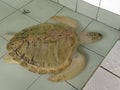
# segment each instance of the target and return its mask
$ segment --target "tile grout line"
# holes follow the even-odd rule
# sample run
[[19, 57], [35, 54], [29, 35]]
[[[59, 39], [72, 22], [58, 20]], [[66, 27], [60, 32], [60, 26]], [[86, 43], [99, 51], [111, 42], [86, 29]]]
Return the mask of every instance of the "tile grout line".
[[79, 89], [67, 81], [65, 81], [68, 85], [72, 86], [74, 89], [79, 90]]
[[30, 87], [41, 77], [41, 75], [37, 77], [26, 89], [27, 90], [29, 90]]
[[95, 53], [100, 56], [104, 58], [105, 56], [102, 55], [88, 48], [83, 45], [79, 45], [82, 47], [83, 47], [88, 50], [94, 53]]
[[[77, 12], [77, 13], [87, 17], [93, 19], [94, 20], [95, 19], [96, 21], [96, 18], [91, 17], [84, 14], [80, 12]], [[79, 1], [85, 2], [85, 3], [90, 5], [94, 7], [98, 7], [94, 5], [87, 2], [83, 0], [81, 0]]]
[[92, 77], [95, 73], [99, 67], [100, 66], [96, 67], [96, 69], [94, 71], [87, 80], [82, 87], [81, 90], [83, 90], [85, 86], [86, 86], [88, 82]]
[[64, 9], [64, 5], [62, 8], [55, 13], [56, 16], [60, 11]]
[[49, 0], [50, 2], [60, 5], [58, 0], [56, 1], [58, 2], [52, 1], [54, 0]]
[[16, 10], [12, 12], [8, 15], [0, 20], [0, 22], [1, 22], [8, 17], [15, 13], [17, 10]]
[[[94, 18], [92, 18], [86, 15], [79, 12], [75, 12], [75, 11], [59, 3], [57, 3], [57, 4], [62, 6], [67, 9], [73, 12], [73, 13], [77, 13], [76, 14], [84, 16], [90, 19], [93, 19], [94, 21]], [[56, 3], [54, 1], [51, 2]]]
[[2, 0], [0, 0], [0, 2], [1, 2], [10, 7], [16, 10], [16, 8], [14, 7]]
[[4, 54], [0, 56], [0, 60], [1, 59], [9, 52], [4, 53]]
[[84, 31], [88, 28], [88, 26], [93, 22], [93, 18], [84, 29], [83, 27], [82, 33]]
[[[35, 21], [39, 23], [41, 23], [41, 22], [30, 16], [26, 14], [23, 14], [26, 16]], [[18, 10], [18, 11], [22, 13], [22, 11]]]
[[[41, 22], [30, 16], [26, 14], [23, 14], [30, 18], [39, 23], [41, 23]], [[61, 11], [64, 7], [63, 7], [55, 13], [55, 15]], [[49, 19], [45, 21], [46, 23]], [[20, 10], [17, 11], [22, 12]]]
[[24, 7], [29, 4], [33, 2], [35, 0], [32, 0], [30, 1], [24, 5], [19, 8], [18, 10], [22, 9]]
[[[94, 18], [92, 18], [86, 15], [79, 12], [75, 12], [75, 11], [69, 8], [64, 5], [63, 5], [58, 2], [57, 4], [62, 6], [67, 9], [73, 12], [74, 13], [79, 14], [77, 15], [81, 15], [94, 20]], [[56, 2], [50, 0], [51, 2], [56, 3]]]
[[113, 44], [111, 48], [106, 54], [104, 57], [104, 58], [100, 64], [100, 67], [106, 57], [110, 52], [115, 45], [119, 39], [117, 39], [114, 44]]
[[0, 35], [1, 38], [8, 42], [10, 41], [8, 40], [2, 36]]
[[116, 30], [116, 31], [120, 31], [120, 30], [114, 27], [108, 25], [100, 21], [93, 19], [96, 21], [106, 26]]
[[97, 12], [96, 16], [96, 20], [97, 20], [99, 13], [101, 2], [101, 0], [100, 0]]
[[107, 70], [104, 66], [100, 66], [100, 68], [101, 68], [115, 76], [120, 79], [120, 76], [119, 76], [108, 69]]
[[[111, 72], [111, 73], [119, 78], [120, 78], [120, 76], [117, 75], [112, 72], [104, 67], [105, 66], [100, 65], [103, 63], [104, 59], [103, 58], [102, 62], [101, 62], [99, 67], [101, 67], [105, 69], [109, 72]], [[110, 52], [115, 45], [119, 39], [120, 37], [115, 41], [115, 42], [112, 47], [107, 53], [105, 56], [105, 59], [106, 57]]]
[[[53, 15], [55, 16], [62, 10], [64, 9], [64, 6]], [[49, 19], [44, 22], [46, 22], [50, 20], [50, 17]]]
[[34, 1], [35, 0], [32, 0], [27, 3], [19, 8], [18, 9], [9, 4], [2, 0], [0, 1], [7, 5], [17, 10], [18, 10], [24, 7], [30, 3]]
[[[87, 17], [87, 18], [95, 20], [95, 18], [93, 18], [84, 14], [80, 12], [76, 12], [77, 14]], [[71, 8], [70, 10], [72, 10]], [[73, 12], [74, 12], [74, 11], [73, 10]]]
[[77, 12], [78, 2], [78, 0], [76, 0], [76, 3], [75, 12]]

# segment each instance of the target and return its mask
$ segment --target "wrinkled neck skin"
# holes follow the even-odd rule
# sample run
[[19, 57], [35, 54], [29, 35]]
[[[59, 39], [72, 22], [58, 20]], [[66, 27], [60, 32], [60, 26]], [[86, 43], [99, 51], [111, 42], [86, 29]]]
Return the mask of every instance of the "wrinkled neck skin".
[[78, 33], [80, 44], [87, 44], [91, 43], [91, 38], [86, 36], [86, 33], [82, 32], [78, 32]]

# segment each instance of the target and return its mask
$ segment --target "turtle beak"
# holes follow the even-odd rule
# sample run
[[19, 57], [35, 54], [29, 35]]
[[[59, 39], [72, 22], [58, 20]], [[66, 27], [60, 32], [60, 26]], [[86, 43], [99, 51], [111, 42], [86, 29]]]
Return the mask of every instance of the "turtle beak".
[[100, 33], [98, 33], [99, 39], [102, 39], [103, 35]]
[[97, 34], [101, 37], [104, 36], [100, 33]]

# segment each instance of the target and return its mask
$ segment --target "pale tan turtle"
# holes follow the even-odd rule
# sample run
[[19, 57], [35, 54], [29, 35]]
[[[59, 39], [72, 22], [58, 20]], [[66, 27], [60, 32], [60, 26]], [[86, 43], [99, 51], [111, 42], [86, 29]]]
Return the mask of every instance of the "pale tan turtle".
[[15, 63], [19, 64], [24, 67], [25, 67], [29, 70], [35, 73], [44, 74], [51, 74], [53, 75], [49, 77], [49, 80], [55, 82], [63, 81], [71, 79], [81, 72], [85, 67], [86, 65], [86, 60], [84, 56], [84, 55], [79, 52], [78, 53], [77, 47], [81, 44], [92, 43], [101, 39], [102, 37], [103, 36], [99, 33], [95, 32], [76, 32], [76, 31], [78, 27], [77, 22], [73, 19], [69, 17], [65, 16], [54, 16], [50, 18], [52, 19], [51, 20], [57, 21], [55, 22], [43, 23], [38, 25], [27, 28], [17, 33], [12, 37], [7, 45], [8, 54], [5, 58], [6, 61], [10, 63]]

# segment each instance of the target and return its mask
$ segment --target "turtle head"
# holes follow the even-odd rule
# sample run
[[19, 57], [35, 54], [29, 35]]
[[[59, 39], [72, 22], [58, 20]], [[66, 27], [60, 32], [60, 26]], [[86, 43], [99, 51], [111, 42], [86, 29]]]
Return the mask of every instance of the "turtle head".
[[79, 35], [80, 43], [83, 44], [87, 44], [95, 42], [101, 40], [103, 36], [101, 33], [95, 32], [80, 32]]

